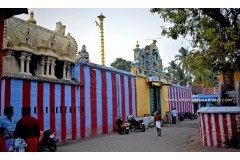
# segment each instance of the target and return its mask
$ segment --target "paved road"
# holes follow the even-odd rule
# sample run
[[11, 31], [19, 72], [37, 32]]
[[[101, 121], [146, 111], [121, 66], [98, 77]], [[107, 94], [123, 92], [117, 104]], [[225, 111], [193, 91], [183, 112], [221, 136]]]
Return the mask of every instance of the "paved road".
[[66, 144], [62, 144], [58, 146], [58, 152], [172, 152], [183, 151], [183, 147], [191, 141], [191, 137], [198, 137], [199, 135], [198, 120], [185, 120], [182, 122], [180, 122], [176, 125], [170, 125], [162, 127], [162, 137], [157, 136], [156, 128], [152, 128], [148, 129], [144, 132], [131, 132], [127, 135], [120, 135], [117, 133], [111, 133], [92, 138], [89, 138]]

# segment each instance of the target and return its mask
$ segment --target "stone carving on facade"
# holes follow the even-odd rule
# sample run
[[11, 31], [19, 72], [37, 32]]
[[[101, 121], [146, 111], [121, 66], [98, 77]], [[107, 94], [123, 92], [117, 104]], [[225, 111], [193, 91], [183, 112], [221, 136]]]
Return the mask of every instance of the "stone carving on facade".
[[78, 53], [77, 60], [81, 60], [87, 62], [89, 62], [89, 54], [86, 50], [86, 46], [84, 45], [83, 44], [81, 51]]
[[[75, 39], [69, 34], [66, 37], [65, 32], [66, 26], [63, 26], [61, 22], [56, 22], [56, 28], [54, 31], [44, 28], [40, 26], [36, 25], [36, 21], [33, 21], [33, 17], [27, 21], [14, 17], [5, 20], [4, 25], [3, 55], [3, 73], [12, 73], [21, 74], [51, 78], [54, 78], [70, 80], [70, 66], [76, 61], [77, 55], [77, 44]], [[30, 16], [34, 16], [33, 15], [32, 11]], [[61, 67], [56, 69], [55, 67]], [[88, 55], [87, 51], [85, 54]]]

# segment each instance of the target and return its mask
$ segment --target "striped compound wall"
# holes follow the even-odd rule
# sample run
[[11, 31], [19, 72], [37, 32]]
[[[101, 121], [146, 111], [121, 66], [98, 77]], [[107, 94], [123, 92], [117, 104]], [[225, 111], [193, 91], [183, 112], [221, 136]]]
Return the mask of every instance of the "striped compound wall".
[[226, 147], [225, 142], [229, 141], [232, 137], [232, 136], [236, 135], [237, 131], [237, 126], [239, 119], [238, 121], [240, 114], [240, 107], [202, 107], [202, 108], [198, 110], [199, 115], [199, 119], [200, 137], [203, 145], [205, 146]]
[[169, 107], [169, 111], [173, 110], [172, 109], [172, 108], [176, 108], [178, 112], [178, 113], [183, 112], [193, 112], [193, 107], [191, 99], [192, 97], [192, 93], [190, 89], [188, 88], [183, 87], [175, 85], [173, 85], [168, 87], [168, 95]]
[[[18, 121], [21, 117], [21, 108], [24, 106], [31, 106], [31, 115], [39, 120], [41, 130], [45, 130], [50, 128], [56, 132], [56, 136], [60, 141], [64, 141], [70, 139], [74, 140], [106, 133], [111, 132], [115, 129], [115, 118], [120, 115], [124, 120], [130, 114], [136, 116], [135, 78], [132, 74], [128, 74], [118, 70], [111, 70], [106, 67], [95, 68], [99, 66], [94, 64], [95, 69], [90, 65], [86, 65], [83, 63], [77, 63], [72, 70], [72, 76], [82, 85], [75, 85], [33, 81], [17, 79], [2, 79], [2, 102], [1, 106], [5, 106], [12, 105], [14, 108], [14, 119]], [[3, 107], [1, 107], [1, 116], [3, 113]]]

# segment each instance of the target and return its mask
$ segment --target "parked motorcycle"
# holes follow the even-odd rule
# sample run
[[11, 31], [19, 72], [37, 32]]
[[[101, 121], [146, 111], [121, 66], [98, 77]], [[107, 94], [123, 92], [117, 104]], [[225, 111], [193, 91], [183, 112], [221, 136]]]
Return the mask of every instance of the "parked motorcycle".
[[56, 143], [57, 141], [55, 139], [55, 132], [53, 132], [50, 128], [49, 130], [43, 131], [41, 131], [41, 134], [39, 140], [38, 150], [41, 151], [42, 151], [46, 148], [47, 148], [51, 151], [56, 151], [57, 148]]
[[129, 134], [129, 132], [130, 124], [126, 122], [123, 122], [121, 118], [122, 117], [117, 117], [116, 120], [116, 129], [119, 134], [123, 134], [124, 133]]
[[145, 132], [145, 125], [143, 124], [143, 120], [138, 120], [138, 121], [133, 117], [131, 117], [128, 121], [130, 124], [130, 130], [133, 131], [140, 131]]
[[180, 114], [179, 112], [178, 118], [180, 122], [184, 120], [184, 117], [182, 111]]

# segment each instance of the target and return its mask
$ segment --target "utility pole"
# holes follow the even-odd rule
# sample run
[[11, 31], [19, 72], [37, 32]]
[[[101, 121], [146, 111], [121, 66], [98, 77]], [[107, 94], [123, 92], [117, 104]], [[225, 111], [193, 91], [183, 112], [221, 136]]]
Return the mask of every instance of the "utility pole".
[[105, 65], [104, 50], [104, 39], [103, 24], [103, 19], [106, 18], [103, 14], [102, 16], [102, 12], [101, 15], [98, 16], [98, 17], [100, 21], [100, 26], [97, 21], [95, 21], [97, 26], [101, 27], [100, 28], [100, 33], [101, 47], [101, 62], [104, 67]]

